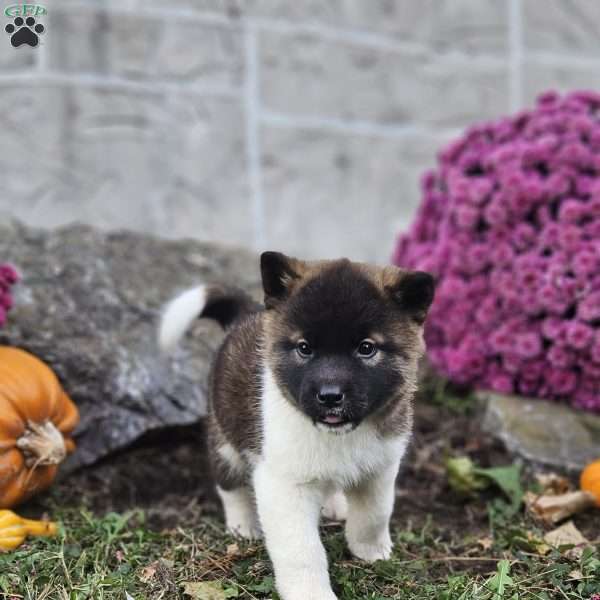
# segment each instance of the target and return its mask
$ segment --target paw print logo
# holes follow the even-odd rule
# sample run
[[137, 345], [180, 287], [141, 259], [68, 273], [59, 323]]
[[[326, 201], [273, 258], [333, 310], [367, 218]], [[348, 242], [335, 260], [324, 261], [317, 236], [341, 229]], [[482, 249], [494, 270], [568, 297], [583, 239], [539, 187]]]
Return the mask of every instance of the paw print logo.
[[13, 23], [6, 24], [5, 30], [7, 34], [11, 35], [10, 41], [13, 47], [18, 47], [24, 44], [34, 47], [38, 45], [39, 41], [39, 34], [42, 34], [45, 30], [44, 26], [39, 23], [37, 25], [34, 18], [30, 16], [25, 20], [19, 16], [14, 19]]

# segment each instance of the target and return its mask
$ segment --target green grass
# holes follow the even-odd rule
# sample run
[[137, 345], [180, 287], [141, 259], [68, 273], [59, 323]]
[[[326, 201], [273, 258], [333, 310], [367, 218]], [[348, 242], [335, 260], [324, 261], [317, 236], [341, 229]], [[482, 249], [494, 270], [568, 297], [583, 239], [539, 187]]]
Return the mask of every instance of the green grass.
[[[14, 552], [0, 555], [0, 598], [37, 600], [52, 599], [152, 599], [198, 598], [205, 600], [229, 598], [279, 598], [274, 589], [272, 572], [263, 544], [235, 541], [224, 532], [221, 522], [213, 517], [200, 517], [196, 523], [161, 532], [151, 531], [141, 511], [95, 516], [84, 509], [55, 509], [51, 513], [64, 524], [60, 535], [56, 539], [31, 541]], [[498, 519], [493, 529], [495, 538], [479, 540], [460, 532], [441, 531], [430, 519], [418, 529], [406, 524], [394, 526], [395, 550], [391, 560], [368, 565], [352, 558], [346, 549], [342, 527], [334, 524], [322, 528], [323, 536], [330, 560], [334, 586], [341, 599], [482, 600], [549, 600], [554, 598], [589, 600], [595, 592], [600, 592], [600, 559], [597, 546], [586, 550], [580, 558], [569, 558], [555, 550], [543, 557], [532, 552], [531, 536], [542, 535], [533, 525], [513, 519], [507, 524]]]

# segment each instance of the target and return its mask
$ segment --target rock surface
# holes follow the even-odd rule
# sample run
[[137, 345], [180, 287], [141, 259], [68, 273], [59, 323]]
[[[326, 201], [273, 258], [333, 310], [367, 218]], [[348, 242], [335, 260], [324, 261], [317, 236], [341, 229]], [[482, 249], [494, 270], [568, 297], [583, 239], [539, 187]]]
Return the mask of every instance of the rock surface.
[[541, 400], [487, 393], [480, 393], [480, 397], [486, 404], [483, 426], [486, 431], [503, 441], [509, 451], [513, 452], [532, 462], [573, 472], [578, 471], [589, 462], [600, 458], [600, 416], [576, 410], [566, 405]]
[[10, 313], [6, 327], [0, 330], [0, 343], [22, 347], [48, 363], [56, 372], [67, 391], [80, 408], [81, 422], [76, 432], [78, 449], [64, 466], [67, 471], [96, 461], [129, 445], [145, 433], [195, 423], [205, 414], [208, 369], [213, 355], [223, 335], [218, 325], [209, 321], [198, 321], [175, 353], [169, 357], [162, 356], [155, 343], [160, 307], [177, 292], [201, 281], [218, 281], [236, 284], [260, 297], [258, 259], [251, 252], [188, 240], [168, 241], [130, 232], [104, 233], [86, 226], [74, 225], [50, 232], [31, 229], [14, 222], [0, 221], [0, 258], [18, 266], [23, 279], [14, 289], [15, 308]]

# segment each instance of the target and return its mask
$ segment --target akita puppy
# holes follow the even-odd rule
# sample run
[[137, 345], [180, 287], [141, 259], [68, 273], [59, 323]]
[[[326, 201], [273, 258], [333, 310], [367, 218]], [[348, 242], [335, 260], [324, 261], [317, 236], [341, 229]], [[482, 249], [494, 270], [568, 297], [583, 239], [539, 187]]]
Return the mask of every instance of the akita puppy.
[[394, 483], [412, 431], [412, 397], [416, 387], [418, 362], [424, 351], [423, 324], [434, 294], [434, 283], [430, 274], [403, 270], [392, 266], [380, 268], [344, 260], [308, 262], [267, 251], [261, 255], [264, 308], [242, 292], [218, 286], [199, 286], [175, 298], [164, 311], [159, 337], [163, 349], [172, 348], [197, 316], [216, 319], [229, 332], [217, 354], [211, 376], [208, 420], [210, 459], [229, 530], [238, 535], [251, 538], [263, 535], [275, 572], [277, 589], [284, 600], [334, 600], [325, 553], [318, 530], [320, 513], [346, 521], [346, 537], [351, 553], [367, 562], [389, 558], [392, 546], [389, 527], [395, 496]]

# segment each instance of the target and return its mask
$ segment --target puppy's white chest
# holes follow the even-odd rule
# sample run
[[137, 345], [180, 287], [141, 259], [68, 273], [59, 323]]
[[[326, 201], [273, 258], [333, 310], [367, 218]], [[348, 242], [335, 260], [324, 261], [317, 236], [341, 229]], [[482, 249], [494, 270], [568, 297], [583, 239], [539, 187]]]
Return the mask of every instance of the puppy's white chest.
[[312, 482], [330, 482], [343, 487], [353, 485], [399, 460], [406, 448], [408, 436], [383, 440], [371, 424], [363, 423], [354, 431], [338, 434], [321, 430], [289, 403], [282, 395], [270, 371], [266, 368], [263, 383], [263, 458], [269, 465], [289, 478], [301, 483]]

